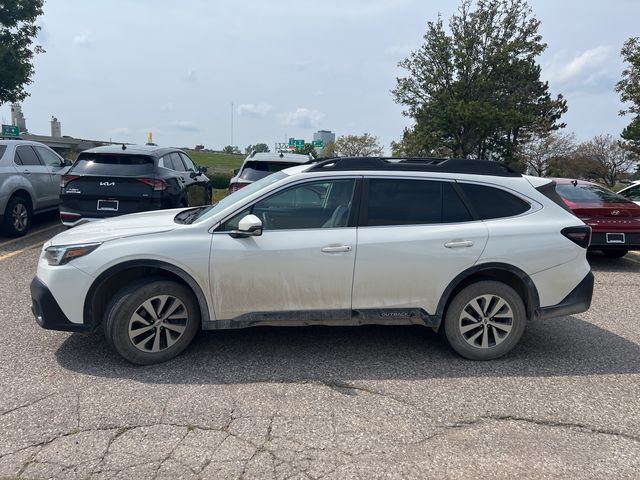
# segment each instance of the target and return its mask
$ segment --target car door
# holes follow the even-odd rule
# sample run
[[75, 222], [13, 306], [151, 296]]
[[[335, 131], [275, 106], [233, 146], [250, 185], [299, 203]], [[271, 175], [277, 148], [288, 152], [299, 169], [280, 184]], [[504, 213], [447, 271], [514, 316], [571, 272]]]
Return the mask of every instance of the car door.
[[389, 310], [423, 309], [426, 314], [434, 315], [439, 300], [446, 286], [459, 274], [477, 261], [486, 245], [488, 234], [485, 225], [480, 221], [475, 221], [458, 194], [454, 182], [428, 179], [408, 178], [388, 178], [379, 177], [365, 179], [363, 191], [363, 203], [358, 234], [358, 252], [355, 264], [353, 295], [353, 310]]
[[193, 201], [194, 206], [209, 204], [211, 203], [211, 198], [207, 198], [209, 190], [208, 188], [209, 184], [209, 180], [207, 176], [199, 172], [199, 170], [188, 156], [182, 152], [178, 152], [184, 164], [190, 181], [188, 185], [189, 190], [188, 195]]
[[33, 146], [41, 161], [47, 168], [49, 172], [51, 195], [57, 197], [59, 204], [60, 181], [60, 177], [65, 174], [68, 169], [63, 158], [47, 147], [35, 145]]
[[34, 149], [31, 145], [20, 145], [16, 147], [14, 161], [17, 169], [31, 184], [36, 196], [35, 201], [34, 210], [39, 210], [55, 206], [59, 203], [59, 185], [54, 186], [52, 178], [52, 169], [44, 165]]
[[[356, 245], [355, 211], [353, 207], [357, 181], [354, 177], [337, 179], [309, 181], [287, 188], [258, 201], [235, 215], [214, 232], [210, 260], [211, 287], [215, 313], [218, 319], [251, 318], [257, 314], [271, 314], [282, 318], [293, 314], [298, 321], [302, 312], [307, 312], [309, 320], [325, 319], [348, 320], [351, 315], [351, 293]], [[259, 217], [263, 223], [262, 235], [236, 239], [228, 233], [236, 228], [241, 218], [251, 213]]]

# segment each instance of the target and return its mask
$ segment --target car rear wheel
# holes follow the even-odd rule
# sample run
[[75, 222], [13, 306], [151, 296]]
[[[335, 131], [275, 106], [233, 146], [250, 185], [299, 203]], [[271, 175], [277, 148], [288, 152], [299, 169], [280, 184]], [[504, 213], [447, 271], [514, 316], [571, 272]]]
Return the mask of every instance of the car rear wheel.
[[2, 227], [4, 233], [12, 237], [19, 237], [25, 235], [29, 229], [31, 218], [31, 209], [29, 204], [23, 197], [15, 196], [9, 200], [6, 207]]
[[164, 362], [180, 354], [190, 343], [198, 331], [200, 324], [200, 313], [198, 304], [192, 292], [185, 286], [176, 282], [160, 279], [138, 282], [125, 288], [116, 294], [107, 310], [104, 326], [107, 341], [122, 357], [134, 364], [145, 365]]
[[623, 249], [612, 249], [610, 250], [603, 250], [602, 252], [606, 257], [613, 258], [621, 258], [627, 254], [629, 250]]
[[444, 332], [446, 340], [456, 352], [467, 359], [476, 360], [491, 360], [502, 356], [511, 350], [519, 341], [524, 331], [526, 324], [526, 311], [523, 301], [515, 290], [503, 283], [492, 281], [481, 281], [468, 286], [459, 292], [450, 303], [444, 319]]

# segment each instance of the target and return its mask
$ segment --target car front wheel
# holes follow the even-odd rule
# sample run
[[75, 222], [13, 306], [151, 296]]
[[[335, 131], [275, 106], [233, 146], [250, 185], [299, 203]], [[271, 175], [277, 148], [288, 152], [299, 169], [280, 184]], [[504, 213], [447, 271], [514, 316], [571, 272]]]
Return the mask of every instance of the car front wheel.
[[444, 321], [444, 333], [447, 341], [456, 352], [467, 359], [476, 360], [491, 360], [502, 356], [511, 350], [519, 341], [524, 331], [526, 324], [526, 311], [523, 301], [514, 289], [503, 283], [492, 281], [480, 281], [466, 287], [457, 294], [448, 307]]
[[109, 344], [124, 358], [134, 364], [145, 365], [164, 362], [180, 354], [190, 343], [198, 331], [200, 324], [200, 312], [198, 304], [192, 292], [185, 286], [176, 282], [160, 279], [138, 282], [127, 287], [117, 293], [108, 308], [104, 322], [105, 335]]

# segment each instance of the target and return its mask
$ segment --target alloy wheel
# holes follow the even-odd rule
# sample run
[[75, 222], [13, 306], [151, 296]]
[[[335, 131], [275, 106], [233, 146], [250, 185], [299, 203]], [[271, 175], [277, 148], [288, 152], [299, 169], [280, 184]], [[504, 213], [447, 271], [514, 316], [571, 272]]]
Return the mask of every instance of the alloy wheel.
[[20, 232], [24, 231], [27, 227], [28, 223], [28, 211], [26, 207], [23, 203], [16, 203], [13, 209], [12, 214], [13, 225], [16, 231]]
[[187, 327], [189, 319], [187, 310], [183, 302], [176, 297], [169, 295], [158, 295], [144, 301], [135, 311], [129, 321], [128, 333], [130, 341], [138, 349], [147, 353], [156, 353], [164, 350], [175, 344], [182, 336]]
[[459, 317], [458, 326], [464, 340], [470, 345], [476, 348], [488, 349], [496, 346], [503, 342], [509, 335], [513, 327], [514, 315], [510, 305], [502, 297], [495, 295], [483, 295], [474, 298], [464, 307]]

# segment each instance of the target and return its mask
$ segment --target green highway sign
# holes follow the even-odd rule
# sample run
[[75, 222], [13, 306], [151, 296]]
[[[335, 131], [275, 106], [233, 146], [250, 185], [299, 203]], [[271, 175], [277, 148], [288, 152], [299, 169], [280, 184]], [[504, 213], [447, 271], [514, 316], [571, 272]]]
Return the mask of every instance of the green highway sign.
[[313, 147], [322, 148], [323, 146], [323, 140], [319, 139], [320, 140], [313, 140], [312, 143]]
[[295, 147], [304, 148], [305, 144], [305, 141], [302, 139], [289, 138], [289, 146], [291, 147]]
[[20, 133], [19, 127], [18, 126], [8, 125], [4, 125], [3, 123], [2, 128], [2, 136], [9, 137], [19, 137]]

